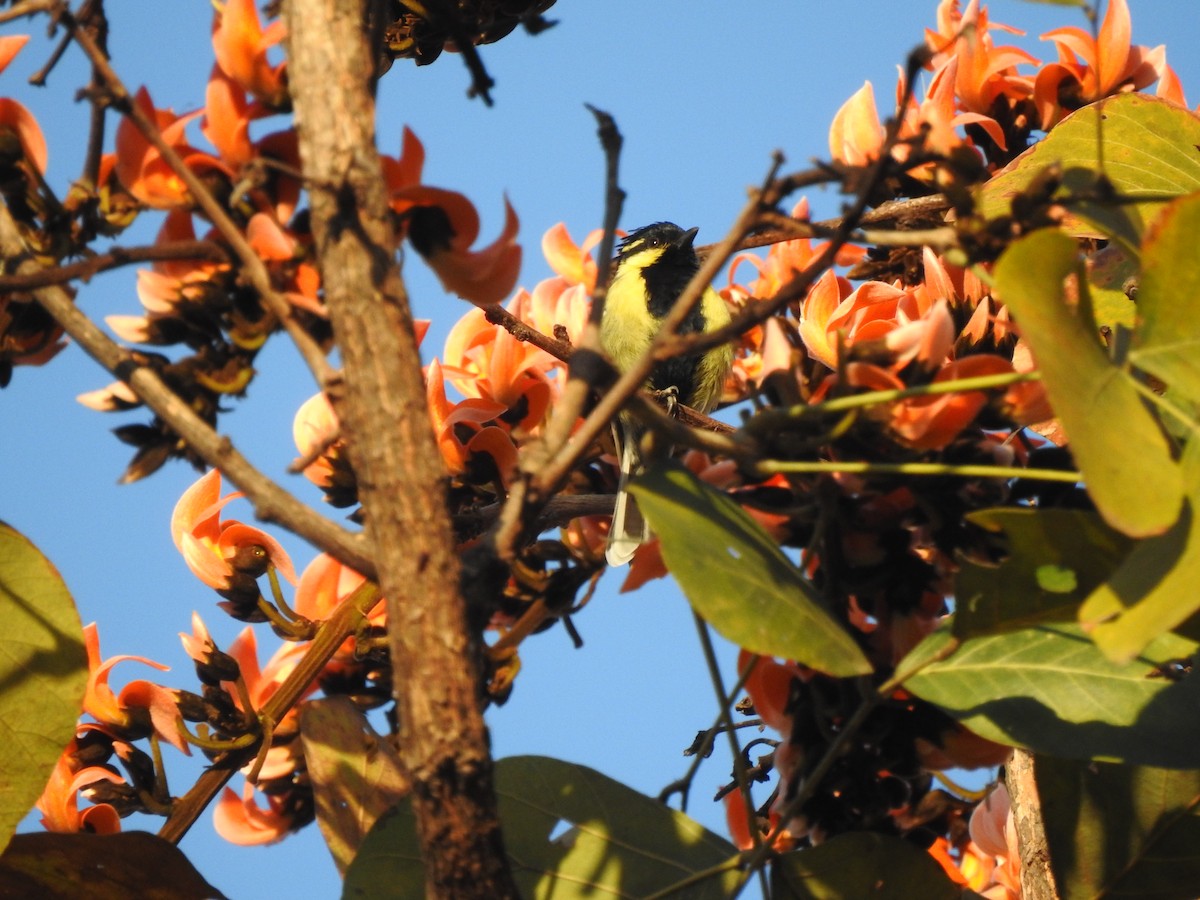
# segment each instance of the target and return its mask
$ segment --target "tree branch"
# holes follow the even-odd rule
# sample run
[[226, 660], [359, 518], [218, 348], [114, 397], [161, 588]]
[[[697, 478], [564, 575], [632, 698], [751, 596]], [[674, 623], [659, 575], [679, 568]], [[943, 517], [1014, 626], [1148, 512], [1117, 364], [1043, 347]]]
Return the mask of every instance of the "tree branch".
[[479, 635], [473, 632], [460, 586], [459, 557], [445, 500], [446, 475], [432, 432], [408, 298], [395, 261], [395, 235], [374, 134], [375, 108], [369, 89], [375, 64], [363, 36], [363, 0], [292, 0], [284, 6], [290, 79], [305, 174], [309, 180], [312, 230], [330, 317], [343, 359], [345, 390], [338, 412], [377, 555], [380, 585], [388, 601], [388, 638], [393, 668], [401, 761], [413, 784], [412, 800], [424, 864], [427, 896], [437, 898], [516, 898], [496, 811], [488, 738], [483, 719]]
[[0, 293], [31, 290], [51, 285], [62, 284], [77, 279], [88, 281], [98, 273], [127, 265], [151, 261], [176, 260], [200, 260], [216, 262], [229, 262], [229, 255], [220, 245], [212, 241], [196, 240], [125, 248], [116, 246], [105, 252], [71, 263], [49, 268], [31, 267], [27, 272], [0, 276]]

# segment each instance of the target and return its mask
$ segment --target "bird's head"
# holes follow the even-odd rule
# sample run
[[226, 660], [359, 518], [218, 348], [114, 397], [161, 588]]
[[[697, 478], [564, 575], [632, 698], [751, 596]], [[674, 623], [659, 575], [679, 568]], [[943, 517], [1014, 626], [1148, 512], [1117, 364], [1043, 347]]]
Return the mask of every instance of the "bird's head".
[[618, 247], [617, 264], [632, 263], [637, 268], [645, 267], [662, 260], [668, 265], [683, 268], [695, 268], [698, 262], [693, 246], [698, 228], [685, 230], [671, 222], [658, 222], [637, 229], [626, 236]]

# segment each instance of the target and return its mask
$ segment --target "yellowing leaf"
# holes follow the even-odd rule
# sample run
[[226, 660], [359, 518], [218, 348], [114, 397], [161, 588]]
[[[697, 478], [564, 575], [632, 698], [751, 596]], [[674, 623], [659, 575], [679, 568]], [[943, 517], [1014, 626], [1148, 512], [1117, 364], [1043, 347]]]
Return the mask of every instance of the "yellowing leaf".
[[58, 758], [74, 736], [76, 724], [81, 712], [87, 671], [81, 624], [71, 596], [56, 569], [25, 536], [0, 522], [0, 684], [4, 684], [0, 694], [0, 845], [6, 841], [43, 791]]
[[1110, 525], [1134, 537], [1162, 534], [1178, 519], [1183, 499], [1182, 478], [1157, 420], [1148, 410], [1126, 373], [1111, 363], [1101, 345], [1083, 299], [1072, 307], [1064, 298], [1064, 280], [1079, 273], [1076, 285], [1083, 289], [1075, 242], [1064, 234], [1046, 228], [1015, 242], [998, 261], [995, 272], [997, 292], [1013, 313], [1022, 335], [1034, 352], [1051, 403], [1070, 440], [1070, 448], [1098, 510]]
[[1137, 310], [1139, 324], [1134, 333], [1129, 358], [1132, 363], [1165, 382], [1174, 394], [1180, 395], [1194, 403], [1200, 403], [1200, 256], [1197, 252], [1197, 241], [1200, 236], [1200, 194], [1194, 194], [1169, 206], [1146, 237], [1142, 257], [1142, 274], [1138, 285]]
[[730, 641], [754, 653], [790, 659], [829, 674], [844, 677], [871, 673], [872, 667], [846, 627], [838, 623], [825, 608], [815, 590], [769, 535], [729, 497], [706, 485], [681, 466], [666, 464], [651, 467], [629, 485], [643, 514], [660, 539], [663, 559], [696, 612]]
[[[506, 850], [521, 895], [532, 900], [566, 897], [644, 897], [703, 872], [710, 873], [689, 885], [684, 896], [700, 900], [725, 898], [739, 879], [736, 847], [684, 815], [590, 768], [544, 757], [525, 756], [500, 759], [496, 766], [496, 791]], [[343, 897], [407, 898], [424, 896], [424, 878], [410, 803], [406, 800], [376, 824], [347, 872]]]
[[[1165, 201], [1200, 190], [1200, 156], [1194, 150], [1200, 143], [1200, 117], [1187, 110], [1146, 94], [1122, 93], [1080, 109], [1055, 126], [1049, 134], [989, 180], [980, 193], [978, 211], [989, 218], [1008, 214], [1012, 199], [1043, 177], [1049, 167], [1060, 166], [1064, 175], [1057, 199], [1075, 198], [1068, 209], [1088, 226], [1077, 228], [1075, 233], [1098, 231], [1121, 241], [1129, 251], [1136, 253], [1147, 224], [1161, 212]], [[1122, 198], [1148, 198], [1143, 204], [1114, 203], [1104, 199], [1109, 187]], [[1105, 184], [1102, 188], [1097, 177], [1102, 173]]]
[[1186, 449], [1182, 463], [1189, 499], [1179, 520], [1167, 533], [1140, 541], [1119, 568], [1090, 594], [1079, 612], [1079, 619], [1103, 651], [1117, 662], [1129, 661], [1155, 637], [1180, 625], [1200, 608], [1200, 514], [1200, 442], [1193, 441]]
[[390, 743], [375, 734], [362, 712], [345, 696], [334, 696], [305, 703], [300, 711], [300, 728], [308, 774], [313, 786], [318, 824], [340, 872], [344, 872], [375, 821], [407, 794], [410, 784]]

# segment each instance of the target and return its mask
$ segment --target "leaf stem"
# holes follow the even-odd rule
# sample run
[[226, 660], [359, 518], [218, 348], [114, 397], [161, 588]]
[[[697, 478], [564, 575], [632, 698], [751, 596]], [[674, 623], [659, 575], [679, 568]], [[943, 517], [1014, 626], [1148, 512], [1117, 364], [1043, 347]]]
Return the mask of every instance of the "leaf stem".
[[856, 461], [798, 461], [764, 460], [752, 465], [756, 474], [766, 476], [777, 474], [841, 473], [848, 474], [923, 476], [943, 476], [973, 478], [1025, 479], [1069, 483], [1077, 483], [1083, 480], [1082, 474], [1076, 471], [1003, 466], [913, 462], [907, 463], [880, 463]]

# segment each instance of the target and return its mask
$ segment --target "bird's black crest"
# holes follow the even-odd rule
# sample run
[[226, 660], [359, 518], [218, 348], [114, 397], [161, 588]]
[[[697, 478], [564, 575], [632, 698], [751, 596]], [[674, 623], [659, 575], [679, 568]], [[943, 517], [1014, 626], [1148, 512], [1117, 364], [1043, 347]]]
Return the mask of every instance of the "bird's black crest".
[[621, 242], [618, 248], [618, 258], [625, 256], [629, 253], [655, 246], [664, 246], [674, 243], [686, 232], [674, 223], [663, 221], [644, 226], [629, 233]]

